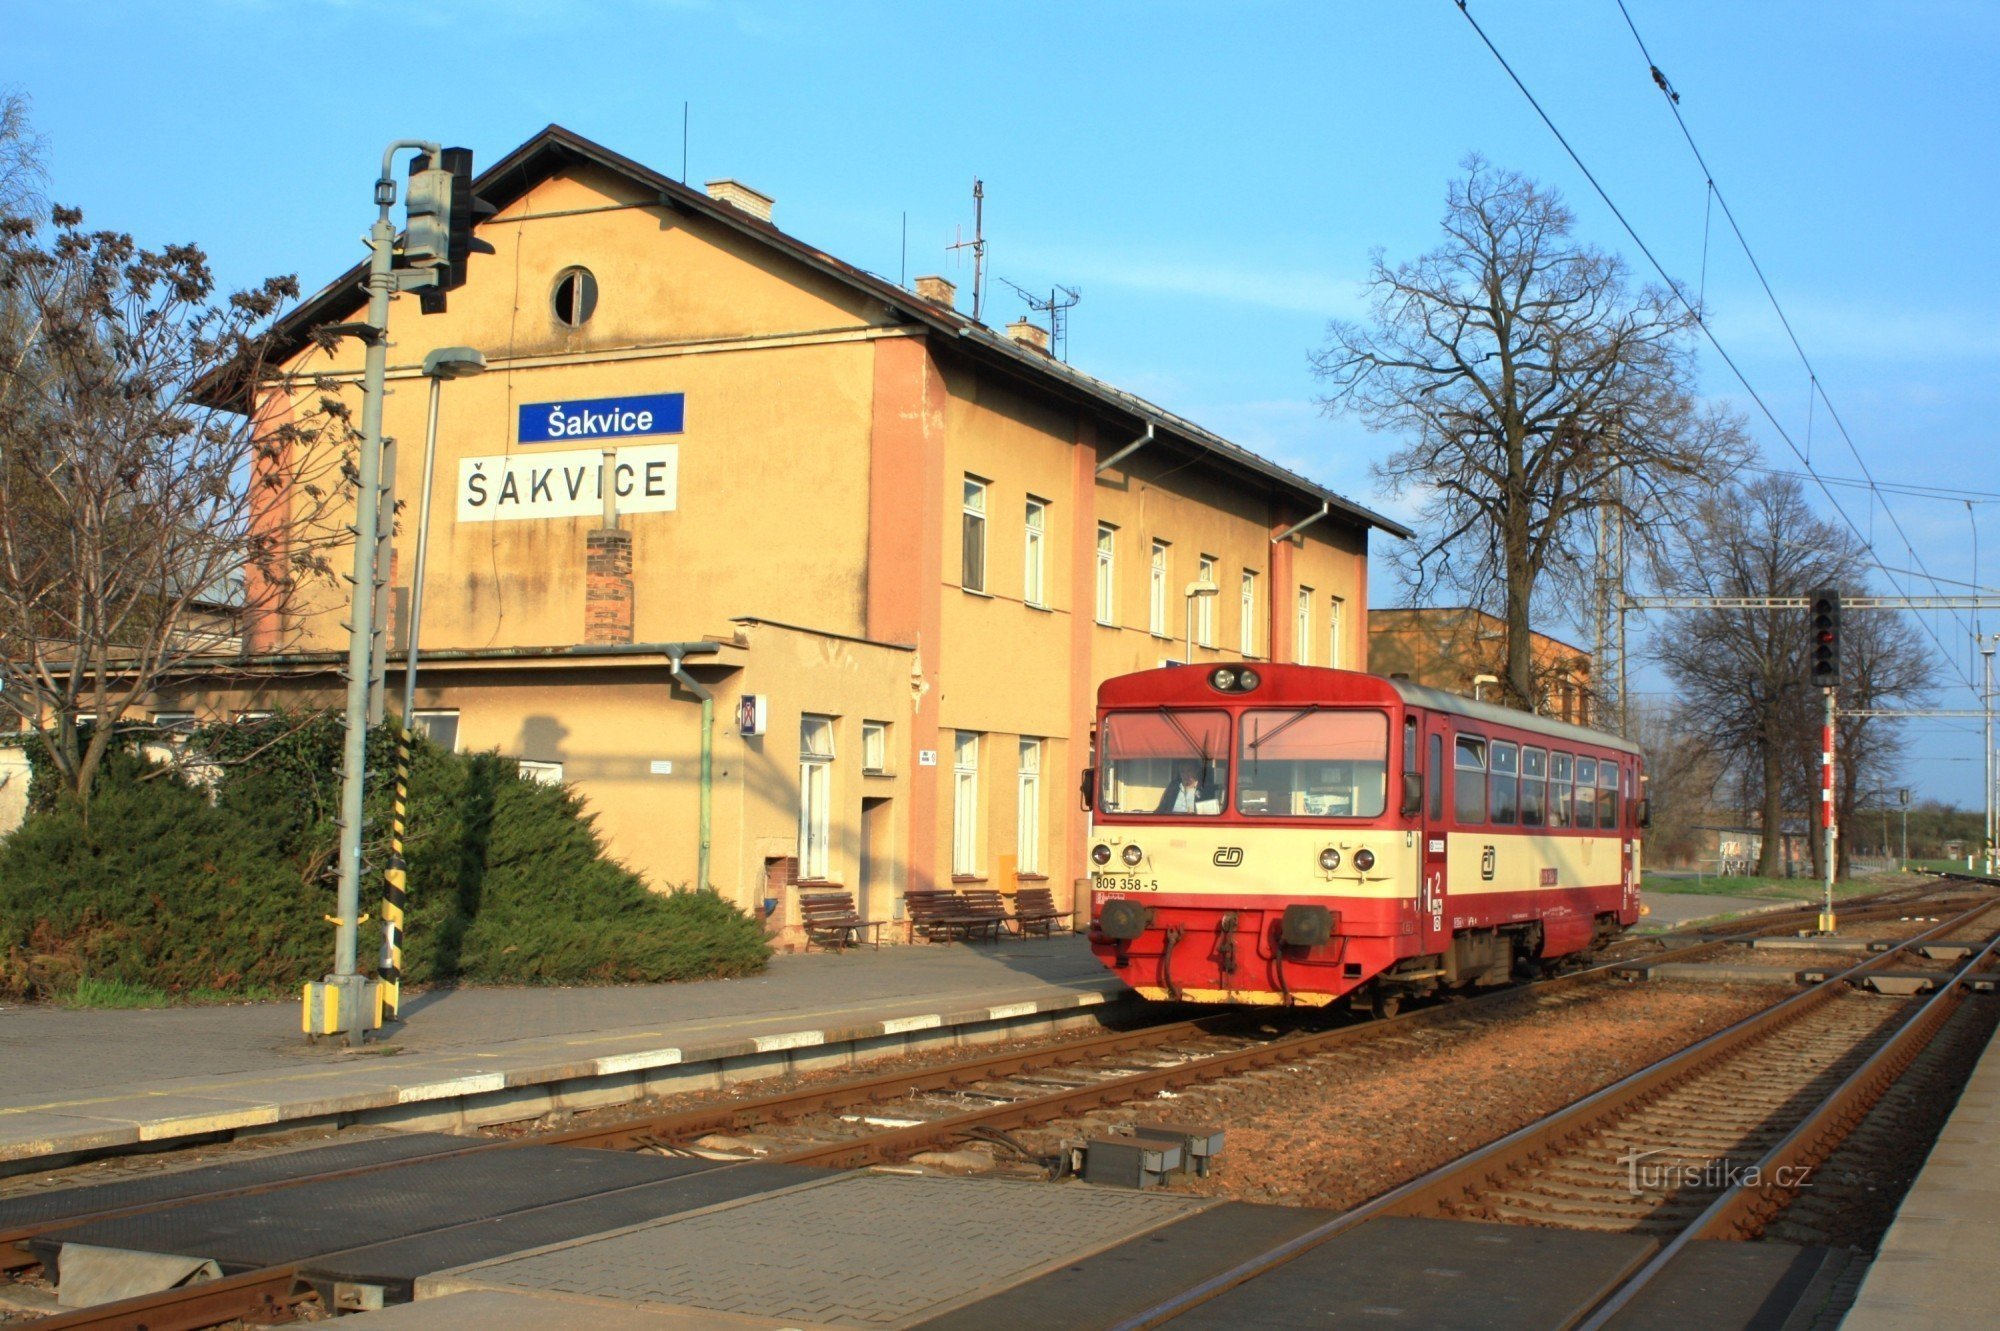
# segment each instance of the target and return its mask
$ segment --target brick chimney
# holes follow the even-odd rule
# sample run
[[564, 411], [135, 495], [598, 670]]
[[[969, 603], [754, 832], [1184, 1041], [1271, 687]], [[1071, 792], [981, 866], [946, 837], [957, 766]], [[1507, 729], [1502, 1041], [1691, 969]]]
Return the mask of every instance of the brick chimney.
[[729, 204], [766, 222], [771, 222], [775, 203], [773, 198], [753, 189], [734, 179], [726, 178], [705, 182], [706, 192], [715, 200]]
[[586, 565], [584, 642], [589, 645], [631, 644], [634, 639], [633, 602], [634, 598], [632, 540], [628, 530], [599, 528], [586, 533]]
[[955, 311], [956, 290], [955, 284], [942, 276], [928, 275], [915, 278], [915, 291], [919, 297], [929, 302]]
[[1023, 317], [1012, 322], [1006, 326], [1006, 334], [1017, 344], [1045, 355], [1051, 355], [1050, 334], [1047, 330]]

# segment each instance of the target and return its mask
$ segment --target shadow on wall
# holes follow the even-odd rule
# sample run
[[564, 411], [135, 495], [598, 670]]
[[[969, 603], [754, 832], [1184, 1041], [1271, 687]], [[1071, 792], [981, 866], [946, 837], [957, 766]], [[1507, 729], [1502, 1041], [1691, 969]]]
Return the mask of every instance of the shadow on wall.
[[530, 762], [563, 764], [568, 756], [565, 743], [571, 732], [552, 716], [534, 715], [524, 719], [516, 744], [515, 750], [519, 757]]

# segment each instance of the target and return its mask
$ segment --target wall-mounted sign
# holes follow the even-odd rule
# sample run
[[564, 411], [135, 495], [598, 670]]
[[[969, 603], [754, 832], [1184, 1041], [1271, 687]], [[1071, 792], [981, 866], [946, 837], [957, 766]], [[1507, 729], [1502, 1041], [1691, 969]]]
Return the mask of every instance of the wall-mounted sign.
[[745, 694], [739, 699], [737, 711], [738, 730], [742, 736], [759, 736], [766, 733], [768, 722], [768, 701], [766, 696]]
[[[460, 522], [591, 517], [603, 512], [603, 452], [599, 448], [520, 455], [465, 458], [460, 462], [456, 506]], [[659, 444], [619, 448], [614, 455], [614, 484], [620, 514], [673, 511], [677, 505], [677, 445]]]
[[918, 753], [918, 766], [923, 767], [936, 767], [938, 762], [938, 751], [933, 749], [920, 749]]
[[660, 394], [547, 403], [522, 404], [518, 409], [518, 441], [523, 444], [592, 439], [611, 439], [683, 432], [686, 396], [681, 393]]

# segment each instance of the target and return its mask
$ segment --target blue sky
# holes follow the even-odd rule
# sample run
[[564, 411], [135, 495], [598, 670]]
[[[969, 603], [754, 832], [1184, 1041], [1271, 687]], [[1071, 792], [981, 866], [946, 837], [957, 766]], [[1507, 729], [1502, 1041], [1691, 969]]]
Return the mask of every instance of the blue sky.
[[[148, 241], [199, 240], [228, 281], [296, 271], [311, 289], [358, 256], [374, 165], [386, 140], [415, 135], [468, 145], [488, 162], [553, 120], [669, 172], [681, 168], [682, 102], [691, 104], [690, 179], [732, 175], [776, 196], [780, 225], [893, 279], [908, 213], [908, 271], [966, 278], [943, 249], [971, 220], [971, 179], [985, 178], [992, 272], [1031, 288], [1075, 284], [1071, 360], [1367, 502], [1378, 502], [1367, 469], [1388, 442], [1318, 413], [1306, 360], [1331, 315], [1352, 313], [1372, 246], [1405, 258], [1434, 243], [1445, 183], [1469, 150], [1562, 188], [1589, 239], [1641, 259], [1449, 0], [1348, 3], [727, 4], [688, 0], [393, 4], [383, 0], [250, 0], [52, 5], [13, 0], [0, 46], [0, 81], [29, 93], [51, 151], [54, 196]], [[2000, 9], [1972, 1], [1891, 5], [1626, 0], [1834, 402], [1878, 480], [2000, 491], [1992, 435], [2000, 409], [1994, 173]], [[1705, 186], [1612, 0], [1473, 1], [1471, 8], [1668, 268], [1690, 284], [1701, 280]], [[1795, 437], [1804, 442], [1808, 377], [1717, 215], [1705, 275], [1714, 328]], [[1917, 556], [1938, 576], [1974, 582], [1973, 523], [1984, 551], [1976, 581], [2000, 586], [2000, 505], [1892, 497]], [[1973, 803], [1980, 786], [1976, 721], [1913, 722], [1918, 789]], [[1887, 566], [1915, 567], [1883, 511], [1858, 491], [1837, 490]], [[1860, 466], [1817, 413], [1812, 462], [1828, 476], [1855, 477]], [[1936, 631], [1968, 671], [1967, 624], [1943, 616]], [[997, 280], [989, 287], [989, 323], [1020, 314], [1018, 298]], [[1714, 395], [1740, 402], [1739, 388], [1711, 354], [1703, 363]], [[1761, 419], [1753, 429], [1774, 465], [1797, 465]], [[1961, 686], [1942, 705], [1976, 705]]]

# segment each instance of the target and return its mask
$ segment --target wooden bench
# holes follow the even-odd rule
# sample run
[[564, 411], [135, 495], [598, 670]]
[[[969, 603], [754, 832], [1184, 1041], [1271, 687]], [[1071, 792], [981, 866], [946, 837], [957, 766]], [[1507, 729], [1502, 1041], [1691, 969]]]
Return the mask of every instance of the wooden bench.
[[912, 941], [920, 934], [929, 939], [950, 942], [955, 935], [970, 939], [975, 932], [984, 932], [996, 938], [1005, 918], [1005, 911], [972, 908], [958, 892], [941, 890], [917, 890], [906, 893], [905, 900], [909, 936]]
[[968, 940], [973, 930], [986, 931], [996, 941], [1011, 919], [1003, 893], [992, 889], [969, 889], [962, 894], [962, 917], [968, 924]]
[[1052, 936], [1054, 924], [1072, 920], [1075, 911], [1059, 911], [1055, 905], [1051, 888], [1024, 887], [1019, 888], [1015, 898], [1013, 914], [1010, 921], [1016, 932], [1024, 936], [1037, 932], [1045, 936]]
[[798, 901], [801, 921], [808, 951], [815, 942], [839, 949], [858, 944], [863, 937], [872, 935], [871, 941], [879, 950], [881, 921], [865, 920], [859, 916], [851, 892], [824, 891], [799, 894]]

